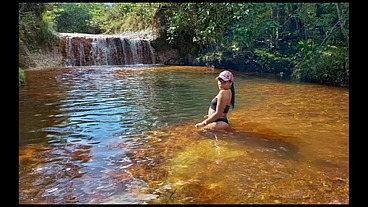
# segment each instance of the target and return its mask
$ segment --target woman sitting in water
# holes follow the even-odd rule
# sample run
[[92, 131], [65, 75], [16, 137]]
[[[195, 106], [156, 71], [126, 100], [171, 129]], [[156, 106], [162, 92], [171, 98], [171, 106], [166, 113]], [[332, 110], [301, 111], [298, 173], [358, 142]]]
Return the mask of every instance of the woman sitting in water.
[[219, 91], [218, 93], [211, 102], [208, 112], [209, 113], [205, 116], [205, 120], [195, 125], [198, 128], [206, 126], [206, 128], [217, 130], [229, 128], [230, 124], [227, 118], [227, 114], [229, 111], [231, 105], [234, 109], [235, 99], [234, 78], [232, 73], [226, 70], [222, 71], [216, 79], [218, 82]]

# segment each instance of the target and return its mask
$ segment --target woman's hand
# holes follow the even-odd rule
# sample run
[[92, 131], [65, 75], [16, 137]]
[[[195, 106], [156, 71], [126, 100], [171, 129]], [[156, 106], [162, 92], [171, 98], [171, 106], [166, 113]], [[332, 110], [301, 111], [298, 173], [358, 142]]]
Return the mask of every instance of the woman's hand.
[[208, 124], [205, 123], [205, 121], [202, 122], [198, 123], [194, 126], [197, 128], [200, 128]]

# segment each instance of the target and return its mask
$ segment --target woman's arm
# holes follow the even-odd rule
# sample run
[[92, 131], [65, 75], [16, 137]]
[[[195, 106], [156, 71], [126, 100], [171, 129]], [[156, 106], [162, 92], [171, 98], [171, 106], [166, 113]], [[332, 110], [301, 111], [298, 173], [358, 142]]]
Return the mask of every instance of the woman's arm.
[[217, 96], [217, 102], [216, 111], [212, 114], [208, 116], [208, 118], [201, 122], [195, 125], [195, 127], [202, 127], [208, 124], [213, 122], [217, 119], [221, 117], [226, 106], [226, 104], [229, 100], [231, 94], [227, 93], [228, 92], [224, 90], [220, 90]]

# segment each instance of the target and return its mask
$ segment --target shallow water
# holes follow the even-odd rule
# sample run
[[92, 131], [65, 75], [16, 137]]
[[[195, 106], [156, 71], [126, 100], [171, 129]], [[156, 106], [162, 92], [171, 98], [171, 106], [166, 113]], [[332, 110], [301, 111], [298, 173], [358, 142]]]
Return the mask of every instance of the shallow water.
[[143, 65], [136, 66], [113, 66], [58, 68], [26, 71], [27, 85], [19, 90], [19, 203], [23, 204], [46, 203], [54, 204], [71, 203], [116, 203], [137, 204], [141, 203], [168, 204], [314, 204], [345, 204], [349, 203], [349, 89], [294, 82], [276, 77], [264, 77], [235, 71], [236, 106], [229, 115], [233, 130], [222, 132], [205, 131], [194, 127], [206, 113], [211, 100], [218, 90], [215, 77], [221, 70], [210, 70], [204, 67]]

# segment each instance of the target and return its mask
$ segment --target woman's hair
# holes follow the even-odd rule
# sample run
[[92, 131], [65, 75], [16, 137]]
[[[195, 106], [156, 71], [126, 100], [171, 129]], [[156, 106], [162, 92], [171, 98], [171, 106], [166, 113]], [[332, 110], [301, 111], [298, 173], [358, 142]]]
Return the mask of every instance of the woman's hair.
[[231, 88], [232, 96], [231, 100], [231, 104], [234, 110], [235, 104], [235, 92], [234, 83], [232, 80]]

